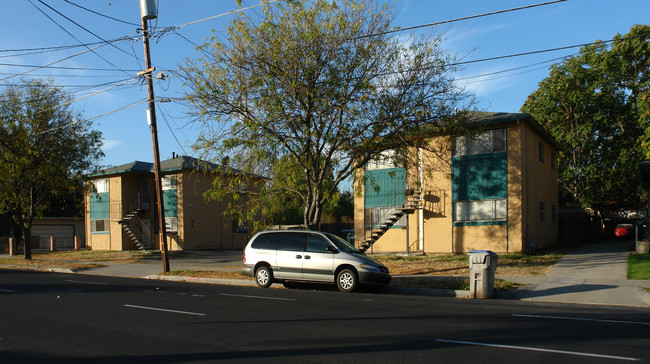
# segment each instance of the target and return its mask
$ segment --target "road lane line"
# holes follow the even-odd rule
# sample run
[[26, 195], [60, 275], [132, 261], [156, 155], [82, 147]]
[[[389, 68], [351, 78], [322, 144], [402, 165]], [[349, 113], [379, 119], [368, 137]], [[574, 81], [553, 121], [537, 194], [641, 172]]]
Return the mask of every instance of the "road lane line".
[[549, 316], [538, 315], [516, 314], [511, 315], [517, 317], [538, 318], [553, 319], [564, 320], [587, 321], [610, 323], [632, 324], [641, 325], [650, 325], [650, 322], [623, 321], [615, 320], [598, 319], [580, 318], [569, 317]]
[[296, 299], [281, 298], [264, 296], [241, 295], [233, 294], [228, 294], [222, 293], [219, 295], [224, 296], [236, 297], [249, 298], [264, 299], [271, 300], [290, 301], [296, 301]]
[[141, 306], [136, 305], [124, 304], [123, 306], [125, 307], [142, 309], [149, 310], [166, 312], [183, 314], [190, 315], [200, 316], [204, 316], [207, 315], [203, 313], [199, 313], [184, 311], [172, 310], [168, 309], [158, 308], [153, 307]]
[[0, 292], [15, 293], [17, 292], [13, 290], [0, 289]]
[[600, 354], [579, 352], [559, 350], [539, 348], [532, 347], [518, 346], [494, 344], [475, 342], [440, 339], [436, 339], [439, 342], [469, 345], [490, 347], [510, 349], [531, 351], [561, 354], [579, 356], [610, 359], [628, 361], [640, 361], [641, 359], [637, 358], [618, 356]]
[[100, 282], [87, 281], [73, 280], [65, 280], [66, 282], [77, 283], [91, 284], [98, 285], [108, 285], [108, 283]]

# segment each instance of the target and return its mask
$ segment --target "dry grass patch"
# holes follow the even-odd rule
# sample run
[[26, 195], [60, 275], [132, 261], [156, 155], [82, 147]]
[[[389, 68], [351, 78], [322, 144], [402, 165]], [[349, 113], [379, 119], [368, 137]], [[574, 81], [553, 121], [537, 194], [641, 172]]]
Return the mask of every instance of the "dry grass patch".
[[0, 258], [0, 264], [4, 264], [16, 266], [14, 269], [19, 269], [22, 267], [27, 267], [39, 269], [56, 268], [63, 268], [75, 270], [87, 269], [91, 268], [102, 267], [103, 265], [95, 263], [81, 263], [57, 261], [42, 259], [37, 259], [27, 260], [21, 257], [10, 257], [6, 258]]
[[[469, 263], [468, 256], [463, 254], [457, 254], [455, 255], [400, 256], [394, 255], [375, 255], [373, 257], [388, 267], [392, 275], [434, 275], [469, 276]], [[497, 275], [522, 276], [528, 276], [545, 275], [552, 266], [563, 257], [561, 254], [545, 254], [535, 255], [513, 254], [503, 254], [498, 257]]]
[[187, 270], [174, 270], [162, 275], [179, 276], [192, 277], [207, 278], [230, 279], [247, 279], [251, 280], [254, 278], [247, 276], [243, 275], [240, 271], [209, 271]]
[[60, 260], [83, 261], [96, 261], [122, 263], [137, 263], [141, 260], [152, 255], [150, 252], [136, 251], [112, 251], [90, 250], [83, 250], [81, 251], [68, 251], [36, 253], [33, 254], [34, 257], [43, 260]]

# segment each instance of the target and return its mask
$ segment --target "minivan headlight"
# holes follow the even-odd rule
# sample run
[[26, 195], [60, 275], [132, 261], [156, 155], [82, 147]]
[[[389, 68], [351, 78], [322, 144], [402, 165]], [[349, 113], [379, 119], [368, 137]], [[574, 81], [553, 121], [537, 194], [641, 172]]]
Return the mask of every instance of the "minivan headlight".
[[368, 270], [378, 270], [378, 269], [375, 265], [367, 264], [361, 264], [360, 267]]

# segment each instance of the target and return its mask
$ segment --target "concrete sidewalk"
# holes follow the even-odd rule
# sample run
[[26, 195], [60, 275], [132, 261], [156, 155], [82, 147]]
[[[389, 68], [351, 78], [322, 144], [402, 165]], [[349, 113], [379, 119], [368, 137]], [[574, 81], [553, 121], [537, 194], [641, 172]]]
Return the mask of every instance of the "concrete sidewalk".
[[[546, 276], [541, 277], [521, 276], [496, 276], [499, 278], [528, 285], [513, 291], [499, 292], [497, 298], [516, 299], [525, 301], [557, 302], [633, 306], [650, 308], [650, 293], [644, 288], [650, 288], [650, 280], [627, 280], [627, 257], [633, 244], [629, 241], [621, 241], [586, 245], [567, 255], [552, 267]], [[254, 280], [236, 279], [221, 279], [161, 276], [162, 268], [162, 260], [159, 253], [133, 264], [99, 262], [103, 267], [88, 269], [76, 273], [83, 274], [186, 281], [255, 286]], [[170, 265], [172, 270], [226, 270], [237, 271], [242, 268], [243, 251], [184, 251], [170, 253]], [[400, 282], [410, 277], [398, 276], [387, 291], [436, 296], [457, 297], [469, 297], [469, 291], [457, 291], [404, 288], [400, 286]], [[443, 277], [426, 276], [432, 280]], [[52, 269], [52, 271], [66, 271], [61, 269]], [[421, 276], [411, 278], [421, 279]]]
[[526, 301], [556, 302], [650, 307], [650, 293], [644, 288], [650, 288], [650, 280], [627, 280], [627, 258], [633, 245], [629, 240], [586, 245], [565, 256], [549, 270], [545, 277], [502, 277], [518, 282], [531, 284], [517, 290], [505, 293], [515, 298]]

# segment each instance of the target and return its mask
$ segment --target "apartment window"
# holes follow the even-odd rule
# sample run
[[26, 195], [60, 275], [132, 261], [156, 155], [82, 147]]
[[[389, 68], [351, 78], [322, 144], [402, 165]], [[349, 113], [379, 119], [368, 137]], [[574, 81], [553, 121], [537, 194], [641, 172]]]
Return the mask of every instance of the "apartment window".
[[555, 152], [551, 152], [551, 167], [553, 170], [557, 170], [557, 156]]
[[557, 222], [557, 205], [552, 205], [552, 222], [555, 223]]
[[544, 202], [540, 202], [540, 207], [539, 214], [541, 223], [542, 222], [546, 221], [546, 207]]
[[96, 190], [95, 192], [98, 193], [104, 193], [109, 192], [109, 180], [107, 179], [98, 179], [100, 180], [95, 180], [92, 182]]
[[109, 230], [109, 220], [107, 219], [96, 219], [90, 221], [91, 223], [91, 232], [93, 233], [104, 232], [108, 232]]
[[541, 141], [539, 144], [539, 161], [543, 163], [545, 162], [545, 148], [543, 143]]
[[235, 233], [247, 233], [247, 223], [245, 220], [239, 221], [238, 219], [234, 218], [232, 221], [232, 232]]
[[506, 151], [506, 129], [496, 129], [474, 135], [457, 137], [455, 141], [454, 152], [454, 156], [459, 156], [483, 154], [502, 152]]
[[454, 222], [480, 222], [501, 221], [505, 221], [507, 216], [507, 206], [506, 199], [490, 199], [486, 200], [462, 201], [454, 202]]

